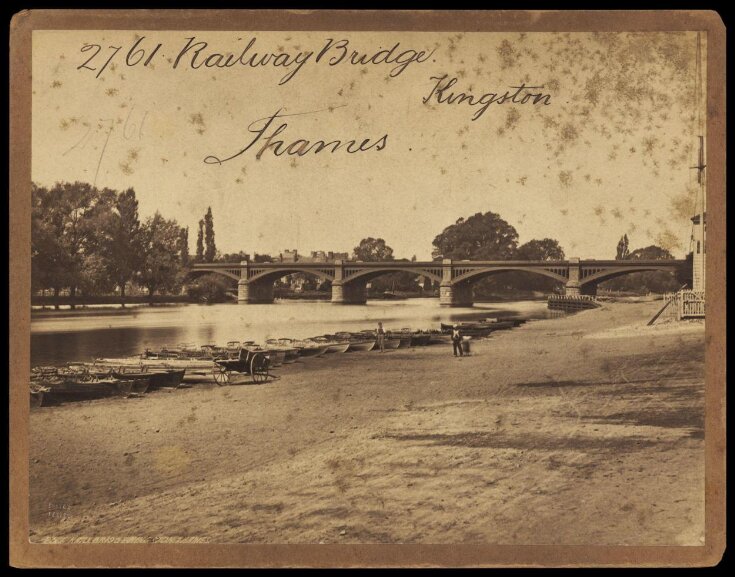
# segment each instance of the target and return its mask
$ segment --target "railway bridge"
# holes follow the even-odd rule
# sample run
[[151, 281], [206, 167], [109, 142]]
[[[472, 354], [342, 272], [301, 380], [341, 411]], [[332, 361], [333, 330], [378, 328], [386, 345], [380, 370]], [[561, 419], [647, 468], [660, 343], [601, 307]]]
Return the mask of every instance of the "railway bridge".
[[685, 265], [685, 260], [583, 260], [571, 258], [559, 261], [479, 261], [446, 259], [426, 262], [390, 261], [388, 262], [336, 261], [320, 262], [283, 262], [255, 263], [248, 261], [237, 263], [201, 263], [192, 265], [187, 273], [191, 277], [207, 274], [219, 274], [237, 282], [239, 303], [271, 303], [274, 299], [274, 282], [288, 274], [303, 273], [331, 283], [331, 302], [341, 304], [364, 304], [367, 300], [367, 284], [378, 276], [402, 271], [425, 277], [440, 284], [440, 304], [447, 306], [473, 306], [473, 284], [478, 280], [509, 271], [522, 271], [551, 278], [563, 284], [566, 295], [595, 295], [599, 283], [634, 272], [663, 271], [675, 274]]

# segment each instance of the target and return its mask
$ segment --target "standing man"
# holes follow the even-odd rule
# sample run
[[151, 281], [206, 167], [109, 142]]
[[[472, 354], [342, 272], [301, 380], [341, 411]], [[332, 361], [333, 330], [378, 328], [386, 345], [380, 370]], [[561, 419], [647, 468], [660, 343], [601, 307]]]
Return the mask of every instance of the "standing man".
[[460, 357], [463, 356], [462, 343], [462, 337], [461, 333], [457, 324], [454, 324], [452, 329], [451, 338], [453, 346], [453, 354], [455, 357], [459, 355]]
[[385, 332], [382, 325], [382, 322], [378, 322], [378, 327], [376, 332], [377, 334], [377, 342], [380, 352], [384, 352], [385, 348]]

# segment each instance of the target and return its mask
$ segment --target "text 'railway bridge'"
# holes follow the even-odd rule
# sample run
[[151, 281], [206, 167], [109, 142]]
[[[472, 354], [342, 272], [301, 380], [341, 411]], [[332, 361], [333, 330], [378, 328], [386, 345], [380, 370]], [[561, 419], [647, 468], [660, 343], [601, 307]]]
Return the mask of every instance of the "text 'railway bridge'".
[[238, 303], [271, 303], [274, 299], [274, 282], [288, 274], [303, 273], [331, 283], [331, 299], [333, 303], [348, 304], [364, 304], [367, 300], [367, 283], [382, 275], [397, 272], [407, 272], [440, 283], [440, 304], [448, 306], [471, 306], [473, 302], [473, 284], [482, 278], [510, 271], [522, 271], [547, 277], [563, 283], [566, 295], [595, 294], [599, 283], [630, 273], [648, 271], [663, 271], [675, 274], [685, 265], [685, 260], [583, 260], [572, 258], [563, 261], [477, 261], [444, 259], [440, 261], [418, 262], [395, 261], [385, 262], [337, 261], [325, 262], [284, 262], [254, 263], [247, 261], [236, 263], [198, 263], [190, 268], [188, 274], [192, 276], [210, 273], [219, 274], [238, 282]]

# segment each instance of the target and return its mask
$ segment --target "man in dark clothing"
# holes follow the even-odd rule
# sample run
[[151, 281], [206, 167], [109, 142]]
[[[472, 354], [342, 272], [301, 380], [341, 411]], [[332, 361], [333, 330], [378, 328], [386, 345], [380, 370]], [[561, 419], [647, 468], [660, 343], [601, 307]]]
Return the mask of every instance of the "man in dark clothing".
[[457, 324], [455, 324], [452, 329], [451, 337], [453, 346], [453, 356], [463, 356], [462, 343], [462, 337], [459, 328]]

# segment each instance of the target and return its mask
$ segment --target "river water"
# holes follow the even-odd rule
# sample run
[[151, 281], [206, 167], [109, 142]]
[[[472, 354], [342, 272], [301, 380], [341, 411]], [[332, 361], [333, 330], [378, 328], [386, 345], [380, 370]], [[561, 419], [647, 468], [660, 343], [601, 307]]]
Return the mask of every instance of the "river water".
[[487, 317], [533, 319], [545, 318], [559, 314], [548, 311], [545, 301], [522, 301], [498, 303], [479, 303], [471, 308], [442, 308], [436, 298], [392, 301], [370, 301], [367, 305], [345, 306], [323, 301], [284, 300], [264, 305], [244, 305], [230, 304], [204, 305], [194, 304], [159, 306], [135, 306], [124, 309], [91, 307], [74, 311], [33, 311], [31, 323], [31, 365], [48, 365], [76, 361], [89, 361], [97, 357], [116, 357], [137, 354], [148, 348], [185, 343], [198, 345], [210, 343], [224, 344], [231, 340], [263, 342], [267, 339], [283, 337], [302, 338], [341, 331], [355, 331], [374, 328], [380, 320], [386, 329], [438, 329], [440, 322], [476, 320]]

